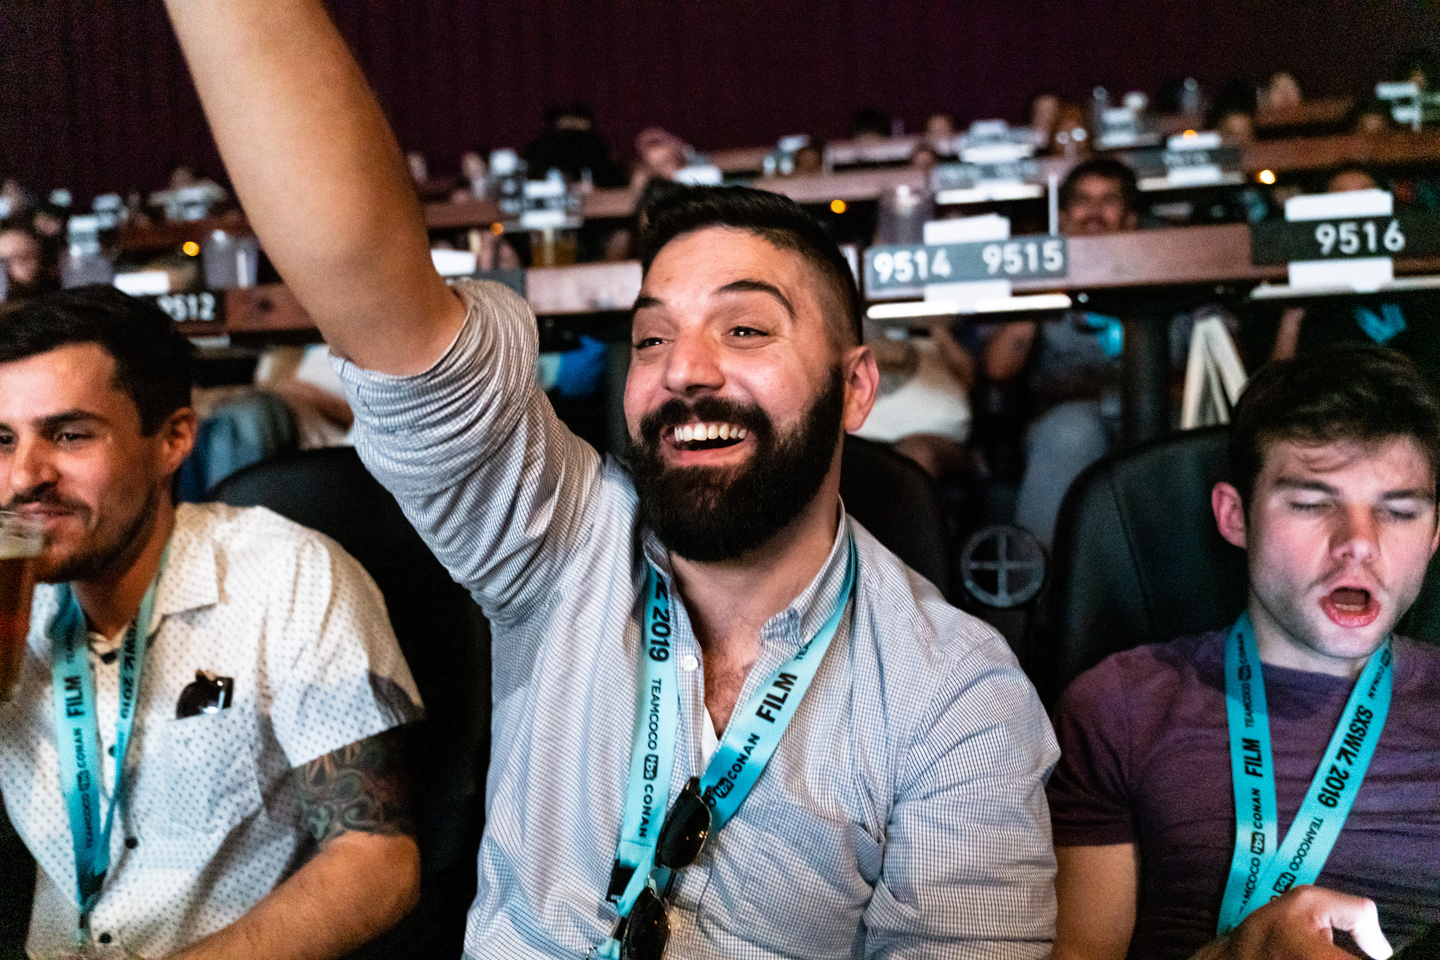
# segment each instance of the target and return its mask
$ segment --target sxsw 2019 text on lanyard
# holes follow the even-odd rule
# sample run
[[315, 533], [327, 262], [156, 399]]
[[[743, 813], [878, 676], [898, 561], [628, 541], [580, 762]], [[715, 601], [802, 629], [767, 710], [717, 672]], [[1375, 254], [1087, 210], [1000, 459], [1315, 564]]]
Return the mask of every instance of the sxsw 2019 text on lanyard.
[[57, 588], [59, 607], [46, 630], [51, 643], [53, 700], [60, 785], [67, 804], [74, 848], [81, 937], [87, 936], [89, 916], [97, 902], [109, 865], [111, 835], [115, 814], [123, 799], [125, 755], [139, 699], [142, 671], [159, 582], [168, 562], [168, 544], [159, 569], [144, 595], [136, 619], [125, 633], [119, 657], [119, 698], [114, 749], [115, 781], [102, 827], [100, 820], [102, 769], [94, 676], [91, 668], [85, 616], [68, 583]]
[[1337, 727], [1286, 837], [1277, 850], [1278, 818], [1270, 734], [1261, 665], [1251, 621], [1247, 612], [1234, 624], [1226, 638], [1225, 663], [1227, 714], [1236, 816], [1236, 842], [1217, 929], [1220, 936], [1228, 934], [1254, 910], [1295, 886], [1315, 882], [1346, 820], [1379, 741], [1389, 709], [1393, 677], [1391, 641], [1389, 637], [1371, 657], [1349, 697]]
[[[678, 721], [679, 690], [670, 643], [673, 622], [668, 591], [653, 566], [648, 568], [644, 588], [645, 613], [641, 642], [642, 675], [629, 784], [612, 879], [612, 892], [620, 916], [626, 916], [649, 881], [659, 832], [668, 808]], [[736, 710], [700, 781], [702, 796], [711, 809], [712, 833], [717, 833], [739, 808], [764, 770], [815, 675], [847, 609], [856, 577], [857, 559], [853, 541], [848, 543], [846, 576], [834, 609], [816, 634], [789, 661], [777, 669], [744, 707]], [[595, 953], [600, 957], [618, 957], [618, 945], [608, 939]]]

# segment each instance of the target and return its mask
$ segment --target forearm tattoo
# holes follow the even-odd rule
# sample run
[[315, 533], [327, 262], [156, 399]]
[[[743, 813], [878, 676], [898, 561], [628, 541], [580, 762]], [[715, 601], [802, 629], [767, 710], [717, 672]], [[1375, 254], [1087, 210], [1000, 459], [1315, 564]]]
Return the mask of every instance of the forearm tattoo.
[[391, 730], [346, 746], [297, 768], [303, 821], [321, 845], [344, 832], [353, 831], [382, 835], [415, 835], [415, 827], [411, 812], [408, 780], [404, 769], [402, 740], [397, 730]]

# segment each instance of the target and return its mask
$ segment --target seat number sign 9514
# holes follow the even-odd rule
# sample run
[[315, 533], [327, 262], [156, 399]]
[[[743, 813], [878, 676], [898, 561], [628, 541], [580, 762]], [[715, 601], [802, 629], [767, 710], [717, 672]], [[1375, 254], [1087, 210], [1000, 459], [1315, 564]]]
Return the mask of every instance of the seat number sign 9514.
[[1068, 256], [1064, 238], [1046, 236], [1018, 237], [1012, 240], [933, 245], [890, 245], [870, 247], [865, 254], [866, 293], [919, 287], [927, 284], [1037, 278], [1061, 278], [1066, 276]]

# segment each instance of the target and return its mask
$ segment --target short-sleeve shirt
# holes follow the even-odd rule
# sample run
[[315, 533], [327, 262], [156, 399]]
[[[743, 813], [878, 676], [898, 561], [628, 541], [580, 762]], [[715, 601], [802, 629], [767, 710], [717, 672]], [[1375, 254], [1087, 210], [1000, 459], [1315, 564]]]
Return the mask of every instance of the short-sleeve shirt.
[[[126, 757], [127, 792], [111, 836], [111, 867], [91, 919], [92, 944], [147, 957], [166, 954], [236, 921], [315, 851], [302, 824], [293, 767], [419, 717], [419, 695], [396, 642], [379, 591], [357, 562], [329, 539], [260, 508], [183, 504], [179, 509], [166, 568], [158, 586], [154, 625], [142, 672], [140, 704]], [[50, 645], [45, 629], [57, 610], [56, 588], [41, 584], [33, 602], [27, 652], [13, 700], [0, 706], [0, 788], [9, 816], [40, 866], [28, 948], [37, 957], [72, 947], [77, 925], [75, 865], [67, 807], [59, 787], [51, 688]], [[96, 682], [98, 725], [104, 768], [101, 783], [102, 811], [108, 809], [113, 781], [119, 667], [102, 640], [92, 637], [90, 658]], [[229, 708], [177, 720], [177, 701], [200, 670], [235, 681]]]
[[[618, 916], [606, 897], [628, 783], [639, 683], [641, 595], [647, 565], [654, 565], [672, 599], [672, 660], [678, 666], [679, 724], [670, 798], [703, 769], [704, 662], [665, 549], [641, 521], [634, 484], [624, 464], [601, 458], [562, 426], [535, 382], [536, 322], [524, 301], [496, 283], [460, 284], [469, 312], [455, 342], [427, 373], [398, 378], [340, 365], [358, 421], [357, 450], [452, 573], [477, 598], [492, 623], [494, 717], [486, 827], [464, 948], [471, 958], [579, 958], [609, 935]], [[823, 625], [841, 597], [851, 536], [859, 564], [853, 599], [808, 691], [753, 792], [692, 866], [680, 872], [671, 900], [669, 955], [693, 960], [809, 958], [1039, 958], [1049, 956], [1054, 923], [1053, 859], [1042, 782], [1057, 756], [1048, 720], [1004, 640], [992, 628], [946, 604], [938, 592], [839, 510], [832, 549], [812, 583], [759, 630], [760, 654], [738, 697], [741, 705]]]
[[[1216, 633], [1116, 653], [1075, 681], [1062, 698], [1055, 720], [1063, 756], [1048, 786], [1056, 846], [1137, 844], [1140, 858], [1138, 912], [1130, 953], [1131, 958], [1188, 957], [1214, 937], [1233, 850], [1235, 823], [1223, 673], [1223, 634]], [[1341, 835], [1316, 882], [1320, 886], [1376, 900], [1382, 928], [1397, 950], [1440, 918], [1440, 722], [1440, 649], [1396, 638], [1392, 706], [1376, 752]], [[1265, 664], [1263, 670], [1275, 769], [1280, 838], [1289, 829], [1356, 681]]]

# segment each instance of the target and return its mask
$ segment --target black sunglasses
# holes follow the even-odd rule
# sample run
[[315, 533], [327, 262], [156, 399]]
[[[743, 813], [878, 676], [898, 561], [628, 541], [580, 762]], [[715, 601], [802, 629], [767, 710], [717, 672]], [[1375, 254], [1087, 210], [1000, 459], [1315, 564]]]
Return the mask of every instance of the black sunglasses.
[[[703, 849], [712, 829], [712, 813], [701, 794], [698, 778], [690, 778], [667, 814], [658, 836], [654, 862], [655, 866], [677, 871], [693, 864]], [[647, 883], [626, 917], [621, 918], [613, 935], [621, 945], [620, 960], [661, 960], [670, 934], [667, 899], [675, 878], [672, 872], [659, 896]]]

